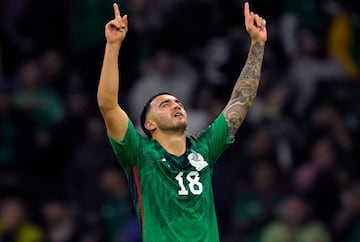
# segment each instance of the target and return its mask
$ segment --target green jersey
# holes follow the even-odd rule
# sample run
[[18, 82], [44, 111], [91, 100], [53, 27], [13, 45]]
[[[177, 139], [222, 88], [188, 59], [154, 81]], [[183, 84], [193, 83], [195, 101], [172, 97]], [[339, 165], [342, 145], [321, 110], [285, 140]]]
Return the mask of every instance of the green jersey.
[[144, 137], [138, 133], [130, 120], [124, 140], [116, 143], [109, 135], [110, 142], [117, 157], [124, 169], [128, 179], [130, 191], [141, 228], [143, 241], [148, 242], [167, 242], [184, 241], [188, 242], [195, 241], [208, 242], [219, 241], [217, 222], [212, 187], [212, 173], [215, 162], [221, 154], [233, 141], [228, 134], [228, 126], [222, 113], [208, 128], [196, 136], [186, 137], [187, 145], [185, 154], [179, 157], [170, 154], [156, 141], [150, 138]]

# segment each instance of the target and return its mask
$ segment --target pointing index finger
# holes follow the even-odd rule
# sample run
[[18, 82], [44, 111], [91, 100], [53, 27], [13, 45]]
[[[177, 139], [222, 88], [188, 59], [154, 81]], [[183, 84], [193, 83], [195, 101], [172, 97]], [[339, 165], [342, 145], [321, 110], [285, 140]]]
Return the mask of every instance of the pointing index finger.
[[121, 18], [120, 11], [118, 5], [115, 3], [113, 3], [114, 13], [115, 19]]
[[245, 2], [244, 7], [244, 16], [248, 16], [250, 13], [249, 2]]

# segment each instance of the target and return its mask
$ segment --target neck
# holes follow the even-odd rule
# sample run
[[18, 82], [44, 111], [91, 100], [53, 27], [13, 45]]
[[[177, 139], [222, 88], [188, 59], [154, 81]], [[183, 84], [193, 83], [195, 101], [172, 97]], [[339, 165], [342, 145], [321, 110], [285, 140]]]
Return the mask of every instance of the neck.
[[186, 137], [184, 133], [184, 132], [180, 133], [172, 134], [161, 133], [153, 134], [153, 139], [157, 141], [167, 152], [173, 155], [179, 156], [184, 154], [186, 150]]

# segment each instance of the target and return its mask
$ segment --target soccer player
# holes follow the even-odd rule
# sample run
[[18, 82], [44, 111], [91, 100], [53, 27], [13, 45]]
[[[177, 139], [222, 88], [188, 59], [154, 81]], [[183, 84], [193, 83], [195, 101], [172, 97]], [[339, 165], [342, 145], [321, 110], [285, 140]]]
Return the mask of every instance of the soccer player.
[[127, 15], [121, 16], [118, 6], [113, 4], [115, 18], [108, 22], [105, 27], [106, 45], [98, 89], [98, 104], [104, 119], [109, 139], [116, 156], [124, 169], [127, 177], [132, 198], [139, 221], [143, 240], [147, 242], [192, 241], [210, 242], [219, 241], [217, 222], [211, 180], [213, 169], [216, 161], [221, 154], [234, 140], [235, 134], [245, 117], [256, 95], [259, 82], [265, 43], [267, 39], [266, 22], [262, 17], [250, 11], [249, 3], [245, 3], [244, 7], [245, 23], [246, 29], [251, 39], [250, 47], [247, 59], [233, 90], [230, 98], [224, 109], [212, 124], [197, 136], [186, 137], [185, 132], [187, 125], [187, 114], [180, 100], [168, 93], [161, 93], [154, 96], [147, 102], [141, 115], [141, 124], [146, 137], [137, 132], [132, 122], [126, 113], [118, 104], [119, 75], [118, 62], [119, 51], [128, 29], [128, 22]]

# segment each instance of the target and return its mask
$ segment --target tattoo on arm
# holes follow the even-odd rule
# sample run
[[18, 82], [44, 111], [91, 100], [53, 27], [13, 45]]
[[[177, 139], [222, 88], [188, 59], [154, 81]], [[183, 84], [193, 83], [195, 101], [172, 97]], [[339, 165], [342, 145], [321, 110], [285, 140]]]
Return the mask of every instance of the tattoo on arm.
[[242, 123], [248, 111], [251, 106], [256, 95], [259, 83], [260, 77], [261, 68], [264, 52], [264, 46], [257, 42], [250, 46], [250, 48], [247, 60], [233, 89], [230, 100], [223, 111], [226, 120], [229, 128], [229, 133], [230, 137], [234, 137], [236, 132]]

